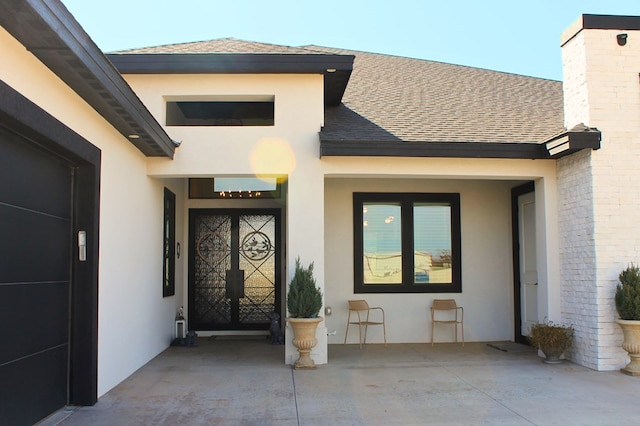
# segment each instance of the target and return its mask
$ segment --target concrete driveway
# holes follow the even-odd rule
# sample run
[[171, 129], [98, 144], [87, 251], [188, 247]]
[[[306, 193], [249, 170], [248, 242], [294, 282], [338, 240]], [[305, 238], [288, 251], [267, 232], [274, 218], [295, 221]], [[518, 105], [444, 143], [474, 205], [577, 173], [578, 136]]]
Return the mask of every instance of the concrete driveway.
[[531, 348], [511, 343], [497, 344], [498, 349], [485, 343], [449, 344], [413, 344], [367, 345], [360, 350], [357, 345], [329, 345], [329, 364], [320, 366], [315, 371], [296, 371], [283, 364], [284, 347], [270, 345], [266, 339], [199, 338], [197, 347], [171, 347], [104, 396], [92, 407], [70, 407], [53, 415], [42, 424], [51, 425], [404, 425], [446, 424], [451, 425], [591, 425], [638, 424], [640, 413], [640, 377], [630, 377], [617, 372], [596, 372], [569, 362], [558, 365], [545, 365]]

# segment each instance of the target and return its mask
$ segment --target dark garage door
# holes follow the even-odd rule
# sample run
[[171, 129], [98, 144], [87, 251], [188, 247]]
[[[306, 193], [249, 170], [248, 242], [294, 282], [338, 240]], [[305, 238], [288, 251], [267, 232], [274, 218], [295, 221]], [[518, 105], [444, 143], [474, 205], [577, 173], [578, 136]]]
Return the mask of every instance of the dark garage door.
[[0, 340], [0, 423], [13, 425], [32, 424], [65, 405], [68, 399], [69, 319], [71, 235], [72, 169], [61, 160], [20, 137], [0, 127]]

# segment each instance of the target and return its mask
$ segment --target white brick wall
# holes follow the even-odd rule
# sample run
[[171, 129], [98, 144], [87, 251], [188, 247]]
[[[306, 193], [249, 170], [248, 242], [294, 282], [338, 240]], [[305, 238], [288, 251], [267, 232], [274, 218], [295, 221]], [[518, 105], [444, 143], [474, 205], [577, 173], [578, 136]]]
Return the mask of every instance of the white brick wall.
[[[568, 128], [581, 122], [602, 131], [602, 148], [598, 151], [576, 154], [558, 162], [559, 207], [561, 248], [561, 259], [563, 271], [562, 298], [563, 319], [576, 325], [576, 346], [571, 354], [572, 359], [584, 365], [601, 370], [618, 369], [627, 363], [627, 355], [620, 347], [622, 335], [615, 321], [617, 315], [613, 298], [619, 272], [630, 262], [640, 263], [640, 198], [637, 187], [640, 176], [640, 31], [602, 30], [587, 29], [580, 32], [563, 46], [565, 105], [565, 123]], [[615, 36], [622, 32], [629, 33], [627, 46], [618, 46]]]
[[561, 275], [561, 302], [562, 322], [574, 325], [576, 333], [574, 347], [568, 355], [574, 361], [591, 368], [597, 368], [597, 352], [594, 344], [598, 339], [596, 279], [593, 272], [596, 268], [596, 257], [593, 237], [594, 229], [591, 176], [591, 152], [586, 151], [572, 155], [558, 161], [557, 166], [560, 253]]

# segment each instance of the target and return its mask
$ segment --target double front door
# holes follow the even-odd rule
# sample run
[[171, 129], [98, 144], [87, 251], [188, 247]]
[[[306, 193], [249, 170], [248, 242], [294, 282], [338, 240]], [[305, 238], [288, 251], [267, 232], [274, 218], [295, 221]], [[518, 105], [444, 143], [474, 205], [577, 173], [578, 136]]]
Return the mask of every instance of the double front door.
[[276, 209], [247, 210], [233, 209], [191, 209], [190, 213], [189, 288], [189, 328], [193, 330], [257, 330], [268, 329], [272, 312], [280, 312], [280, 252], [279, 248], [280, 226], [280, 211]]

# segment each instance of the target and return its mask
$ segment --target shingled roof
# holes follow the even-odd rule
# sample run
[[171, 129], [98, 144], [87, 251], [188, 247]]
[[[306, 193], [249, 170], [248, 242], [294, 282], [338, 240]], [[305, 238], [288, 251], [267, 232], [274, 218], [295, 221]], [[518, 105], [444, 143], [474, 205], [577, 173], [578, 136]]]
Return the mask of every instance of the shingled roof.
[[[248, 41], [231, 38], [221, 38], [212, 40], [193, 42], [172, 44], [147, 47], [124, 50], [115, 52], [121, 54], [155, 54], [170, 53], [174, 54], [189, 53], [259, 53], [282, 54], [307, 54], [312, 53], [300, 47], [293, 47], [281, 45]], [[320, 54], [323, 52], [316, 52], [315, 53]]]
[[310, 50], [355, 55], [354, 69], [343, 99], [343, 107], [328, 112], [324, 139], [341, 139], [350, 135], [349, 125], [354, 113], [378, 125], [379, 129], [369, 128], [358, 134], [360, 138], [374, 140], [381, 138], [391, 140], [437, 142], [492, 142], [537, 143], [563, 130], [563, 95], [561, 82], [438, 62], [379, 54], [306, 46]]
[[311, 45], [294, 47], [252, 42], [227, 38], [215, 40], [159, 46], [118, 52], [118, 54], [188, 54], [201, 53], [339, 55], [355, 55], [352, 73], [340, 105], [325, 107], [325, 124], [320, 133], [321, 155], [363, 155], [369, 147], [369, 155], [456, 156], [467, 149], [470, 153], [463, 156], [485, 157], [550, 158], [543, 144], [554, 135], [568, 134], [563, 124], [563, 95], [562, 82], [433, 61]]

